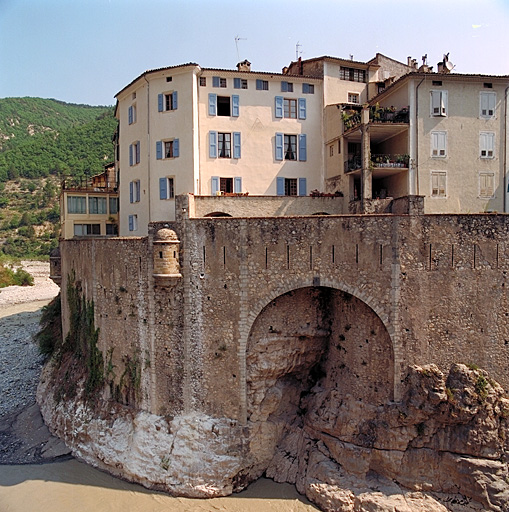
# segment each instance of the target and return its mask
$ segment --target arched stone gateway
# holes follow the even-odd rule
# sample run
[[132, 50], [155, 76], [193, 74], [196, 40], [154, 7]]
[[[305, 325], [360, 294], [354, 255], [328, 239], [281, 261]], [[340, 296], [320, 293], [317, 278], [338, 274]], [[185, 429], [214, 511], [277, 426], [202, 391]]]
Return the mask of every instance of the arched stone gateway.
[[348, 293], [328, 287], [304, 287], [284, 293], [267, 304], [254, 321], [248, 338], [246, 354], [247, 382], [247, 423], [252, 433], [251, 448], [261, 472], [268, 467], [288, 435], [297, 436], [305, 427], [309, 434], [316, 430], [316, 438], [323, 434], [334, 435], [334, 414], [343, 402], [380, 406], [392, 401], [394, 392], [394, 358], [391, 339], [383, 323], [375, 312], [360, 300]]

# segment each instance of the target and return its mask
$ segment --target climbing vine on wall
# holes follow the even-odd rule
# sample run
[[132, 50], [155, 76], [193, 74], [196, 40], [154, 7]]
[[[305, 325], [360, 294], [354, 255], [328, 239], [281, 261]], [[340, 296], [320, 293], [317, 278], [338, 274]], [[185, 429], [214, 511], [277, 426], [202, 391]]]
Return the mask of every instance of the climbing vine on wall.
[[55, 356], [60, 365], [56, 365], [61, 374], [65, 368], [65, 373], [59, 376], [62, 384], [57, 393], [59, 398], [70, 397], [75, 393], [75, 386], [78, 379], [84, 374], [85, 380], [84, 392], [87, 399], [93, 399], [102, 388], [104, 384], [104, 363], [103, 356], [97, 345], [99, 330], [95, 328], [94, 315], [94, 301], [89, 301], [83, 296], [80, 281], [76, 281], [74, 272], [68, 277], [67, 292], [67, 299], [69, 310], [70, 327], [60, 351]]

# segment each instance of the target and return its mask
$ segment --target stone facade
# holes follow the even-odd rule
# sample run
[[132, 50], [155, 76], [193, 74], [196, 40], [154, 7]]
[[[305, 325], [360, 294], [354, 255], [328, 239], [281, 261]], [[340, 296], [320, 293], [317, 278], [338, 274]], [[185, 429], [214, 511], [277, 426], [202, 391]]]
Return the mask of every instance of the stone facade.
[[[86, 461], [146, 485], [190, 496], [221, 495], [240, 488], [267, 471], [282, 480], [296, 483], [325, 509], [323, 494], [309, 483], [320, 479], [303, 470], [304, 461], [319, 457], [323, 468], [340, 467], [349, 472], [362, 451], [363, 466], [353, 473], [367, 475], [370, 471], [399, 482], [408, 489], [452, 493], [454, 486], [443, 485], [444, 473], [437, 470], [419, 489], [397, 474], [396, 452], [414, 447], [408, 458], [424, 453], [434, 462], [461, 427], [494, 413], [497, 432], [507, 431], [504, 392], [490, 378], [509, 389], [509, 324], [506, 283], [509, 266], [508, 222], [504, 215], [351, 215], [239, 218], [192, 218], [188, 196], [179, 200], [176, 222], [150, 224], [148, 237], [61, 241], [62, 304], [64, 333], [69, 330], [69, 311], [66, 301], [70, 276], [79, 282], [86, 298], [95, 304], [95, 326], [100, 329], [98, 346], [113, 372], [101, 396], [98, 413], [79, 400], [56, 404], [48, 371], [38, 394], [47, 423]], [[492, 412], [486, 413], [484, 399], [452, 429], [430, 413], [426, 417], [416, 413], [410, 368], [432, 367], [435, 375], [446, 375], [456, 362], [489, 370], [489, 377], [473, 372], [455, 380], [493, 382]], [[161, 240], [174, 242], [180, 241], [180, 255], [171, 269], [172, 279], [158, 280]], [[502, 482], [496, 477], [484, 500], [463, 481], [456, 490], [489, 510], [507, 510], [494, 488]], [[129, 363], [140, 369], [140, 387], [133, 393], [113, 393]], [[478, 449], [468, 452], [486, 470], [489, 459], [503, 460], [497, 474], [508, 473], [501, 454], [508, 451], [502, 440], [496, 456], [484, 452], [481, 438]], [[434, 442], [414, 444], [421, 423], [434, 424]], [[431, 396], [435, 385], [420, 371], [422, 393]], [[444, 385], [436, 404], [452, 405]], [[387, 428], [413, 433], [405, 443]], [[453, 457], [467, 453], [453, 444], [449, 447]], [[344, 424], [331, 427], [334, 417], [341, 417]], [[335, 503], [329, 510], [352, 510]], [[283, 464], [284, 453], [297, 462]], [[384, 449], [391, 453], [390, 460], [382, 457]], [[121, 453], [111, 449], [122, 444]]]

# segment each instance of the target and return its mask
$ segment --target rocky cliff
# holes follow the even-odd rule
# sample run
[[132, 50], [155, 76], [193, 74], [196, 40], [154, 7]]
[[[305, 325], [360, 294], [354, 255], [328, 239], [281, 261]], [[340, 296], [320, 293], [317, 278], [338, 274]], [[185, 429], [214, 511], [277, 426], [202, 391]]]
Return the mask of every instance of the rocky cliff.
[[208, 497], [228, 494], [243, 487], [263, 473], [279, 482], [290, 482], [324, 511], [465, 511], [476, 510], [509, 511], [508, 432], [509, 402], [503, 389], [482, 370], [457, 363], [446, 376], [436, 366], [410, 367], [404, 384], [405, 392], [402, 401], [373, 406], [324, 386], [320, 378], [310, 392], [301, 394], [299, 405], [301, 414], [277, 417], [276, 423], [261, 410], [271, 401], [273, 410], [283, 395], [271, 391], [260, 403], [260, 409], [246, 427], [225, 418], [212, 418], [198, 413], [174, 418], [156, 416], [105, 401], [92, 408], [77, 394], [75, 399], [57, 402], [55, 398], [58, 385], [51, 377], [51, 368], [47, 367], [38, 390], [38, 398], [45, 420], [54, 432], [65, 440], [79, 458], [130, 480], [177, 495]]

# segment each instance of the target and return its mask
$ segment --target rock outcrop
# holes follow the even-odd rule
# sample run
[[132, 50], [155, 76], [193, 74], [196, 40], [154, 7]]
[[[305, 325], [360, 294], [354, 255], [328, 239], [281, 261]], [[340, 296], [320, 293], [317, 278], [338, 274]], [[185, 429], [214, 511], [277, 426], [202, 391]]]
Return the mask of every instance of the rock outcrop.
[[[509, 402], [503, 389], [482, 370], [457, 363], [446, 377], [435, 365], [410, 367], [405, 383], [405, 393], [402, 401], [374, 406], [321, 387], [320, 381], [300, 400], [302, 414], [287, 418], [286, 425], [279, 416], [275, 423], [261, 411], [246, 428], [226, 418], [213, 418], [197, 413], [173, 418], [157, 416], [106, 401], [92, 409], [79, 397], [57, 403], [54, 398], [55, 384], [47, 366], [38, 390], [38, 398], [44, 418], [54, 432], [65, 440], [77, 457], [112, 473], [152, 488], [190, 497], [210, 497], [224, 495], [243, 488], [263, 473], [277, 481], [296, 484], [297, 489], [325, 511], [350, 512], [365, 510], [406, 512], [487, 510], [504, 512], [509, 510], [508, 434]], [[281, 396], [272, 390], [258, 407], [273, 409]]]

